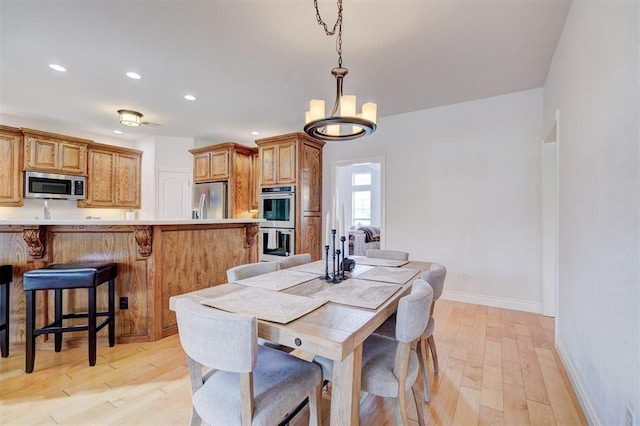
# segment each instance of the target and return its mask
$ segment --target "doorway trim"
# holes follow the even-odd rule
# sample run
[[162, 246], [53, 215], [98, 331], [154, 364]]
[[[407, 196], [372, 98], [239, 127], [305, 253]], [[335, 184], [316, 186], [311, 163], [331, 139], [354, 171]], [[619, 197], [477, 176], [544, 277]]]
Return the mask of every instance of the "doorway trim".
[[381, 241], [380, 248], [383, 249], [386, 247], [385, 228], [386, 230], [386, 204], [385, 200], [386, 186], [386, 179], [385, 166], [386, 156], [376, 156], [374, 157], [368, 157], [346, 160], [335, 161], [331, 163], [331, 190], [329, 198], [336, 193], [337, 172], [337, 168], [363, 163], [380, 163], [380, 237]]
[[541, 264], [542, 288], [542, 315], [556, 317], [557, 313], [558, 277], [558, 240], [559, 178], [559, 140], [560, 112], [556, 109], [554, 122], [552, 127], [541, 142], [542, 184], [542, 260]]

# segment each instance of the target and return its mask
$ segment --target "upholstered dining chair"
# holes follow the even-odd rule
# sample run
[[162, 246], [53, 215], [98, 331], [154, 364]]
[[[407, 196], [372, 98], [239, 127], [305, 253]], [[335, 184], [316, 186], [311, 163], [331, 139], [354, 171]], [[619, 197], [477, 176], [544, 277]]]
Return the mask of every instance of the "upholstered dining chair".
[[[439, 370], [437, 352], [433, 334], [435, 327], [435, 321], [433, 314], [436, 300], [439, 299], [442, 293], [447, 270], [443, 265], [436, 263], [432, 263], [430, 270], [423, 273], [420, 277], [431, 286], [433, 290], [433, 299], [430, 308], [430, 314], [428, 323], [426, 328], [418, 343], [420, 350], [420, 363], [423, 381], [425, 402], [430, 402], [430, 390], [427, 365], [427, 346], [429, 347], [434, 365], [434, 374], [438, 374]], [[374, 333], [379, 334], [389, 337], [394, 337], [396, 324], [396, 314], [392, 314]]]
[[303, 254], [293, 255], [277, 260], [278, 270], [286, 269], [292, 267], [297, 266], [311, 262], [311, 256], [308, 252]]
[[408, 252], [392, 250], [374, 249], [366, 249], [366, 257], [373, 258], [378, 258], [396, 260], [408, 260], [409, 256]]
[[321, 370], [318, 365], [277, 350], [257, 345], [257, 318], [250, 316], [225, 312], [204, 306], [196, 301], [184, 298], [176, 301], [176, 310], [179, 338], [186, 355], [192, 390], [192, 411], [191, 426], [204, 423], [211, 425], [276, 425], [308, 396], [310, 411], [310, 425], [321, 425]]
[[236, 266], [231, 268], [226, 271], [227, 279], [229, 283], [237, 281], [243, 279], [276, 271], [277, 269], [277, 262], [272, 261], [270, 262], [260, 262], [247, 264]]
[[[372, 334], [363, 342], [361, 390], [378, 396], [395, 398], [395, 407], [396, 421], [398, 425], [408, 425], [405, 396], [406, 392], [411, 388], [416, 406], [419, 425], [424, 425], [424, 420], [421, 391], [416, 381], [419, 369], [419, 356], [412, 348], [412, 342], [416, 341], [423, 333], [428, 323], [429, 311], [433, 296], [433, 291], [427, 282], [421, 279], [416, 279], [413, 284], [411, 294], [401, 298], [398, 305], [395, 335], [395, 339], [380, 335]], [[327, 379], [332, 377], [332, 361], [317, 355], [313, 360], [322, 367], [323, 377]]]

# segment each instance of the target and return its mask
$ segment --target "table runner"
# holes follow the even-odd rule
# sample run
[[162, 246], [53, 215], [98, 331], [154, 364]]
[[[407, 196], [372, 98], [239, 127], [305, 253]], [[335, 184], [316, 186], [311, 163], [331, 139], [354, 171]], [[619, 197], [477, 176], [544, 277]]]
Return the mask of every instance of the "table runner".
[[372, 309], [376, 309], [402, 287], [397, 285], [357, 279], [353, 278], [344, 281], [338, 284], [333, 284], [321, 291], [310, 296], [332, 302], [361, 308]]
[[401, 260], [388, 259], [376, 258], [372, 258], [361, 256], [354, 256], [353, 259], [355, 260], [356, 264], [374, 266], [399, 267], [409, 263], [409, 261]]
[[404, 284], [417, 274], [419, 271], [418, 269], [408, 268], [380, 267], [373, 267], [364, 272], [357, 275], [358, 280], [359, 279], [384, 282], [387, 283]]
[[[312, 273], [320, 277], [325, 277], [325, 260], [319, 260], [290, 268], [288, 269], [291, 270], [308, 273]], [[355, 277], [373, 268], [372, 267], [363, 265], [356, 264], [355, 268], [352, 272], [347, 272], [350, 276]], [[329, 274], [333, 273], [331, 262], [329, 262]]]
[[208, 306], [230, 312], [250, 315], [262, 320], [270, 321], [285, 324], [301, 317], [325, 304], [328, 300], [320, 298], [314, 298], [267, 290], [260, 288], [249, 287], [221, 296], [209, 299], [202, 300], [201, 303]]
[[235, 283], [251, 287], [257, 287], [275, 291], [280, 291], [307, 281], [313, 280], [317, 277], [308, 273], [293, 270], [289, 269], [280, 270], [235, 281]]

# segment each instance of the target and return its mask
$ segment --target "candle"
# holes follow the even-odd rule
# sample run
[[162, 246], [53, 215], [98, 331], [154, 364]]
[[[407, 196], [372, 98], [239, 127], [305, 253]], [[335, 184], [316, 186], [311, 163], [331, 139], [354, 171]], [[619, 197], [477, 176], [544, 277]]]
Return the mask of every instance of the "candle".
[[[345, 229], [346, 229], [345, 214], [344, 203], [341, 203], [340, 206], [340, 222]], [[343, 234], [346, 238], [346, 232], [343, 230], [341, 230], [341, 237]]]
[[330, 212], [327, 212], [326, 217], [326, 234], [325, 245], [329, 246], [330, 244]]
[[340, 228], [340, 221], [341, 220], [337, 219], [336, 220], [337, 237], [339, 241], [339, 239], [342, 233], [341, 229]]
[[331, 213], [332, 217], [331, 224], [333, 227], [334, 230], [335, 228], [335, 220], [337, 219], [336, 210], [336, 197], [334, 194], [332, 201], [332, 208]]

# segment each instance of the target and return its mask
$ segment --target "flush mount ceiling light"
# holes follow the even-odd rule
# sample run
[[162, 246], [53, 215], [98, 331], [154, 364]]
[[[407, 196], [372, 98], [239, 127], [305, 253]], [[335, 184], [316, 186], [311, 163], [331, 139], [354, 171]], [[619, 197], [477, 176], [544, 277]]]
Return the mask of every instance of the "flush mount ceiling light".
[[310, 100], [310, 110], [306, 112], [304, 131], [312, 137], [327, 141], [342, 141], [355, 139], [373, 133], [377, 127], [376, 123], [377, 107], [375, 103], [363, 103], [361, 115], [356, 113], [356, 95], [343, 95], [343, 80], [348, 72], [347, 68], [342, 67], [342, 10], [342, 0], [337, 0], [338, 10], [338, 17], [331, 31], [320, 15], [317, 0], [313, 0], [316, 13], [316, 18], [319, 25], [323, 26], [326, 35], [331, 36], [337, 34], [336, 50], [338, 54], [338, 67], [332, 69], [331, 73], [336, 79], [336, 99], [330, 116], [325, 117], [325, 100]]
[[122, 109], [117, 111], [119, 115], [119, 119], [121, 124], [128, 126], [136, 127], [142, 124], [141, 118], [144, 116], [140, 113], [135, 111]]

